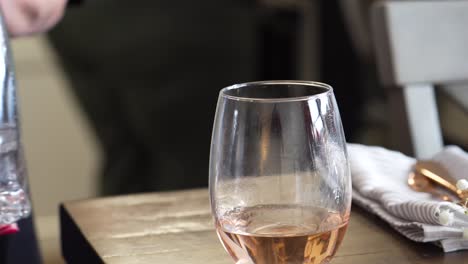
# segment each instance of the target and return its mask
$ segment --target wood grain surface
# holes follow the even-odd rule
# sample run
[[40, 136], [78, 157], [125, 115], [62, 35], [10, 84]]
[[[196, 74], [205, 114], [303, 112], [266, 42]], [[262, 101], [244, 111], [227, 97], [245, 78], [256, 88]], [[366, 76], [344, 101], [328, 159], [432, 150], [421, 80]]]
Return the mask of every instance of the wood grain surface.
[[[86, 256], [85, 247], [92, 251], [94, 260], [87, 259], [86, 263], [137, 264], [158, 263], [187, 264], [233, 264], [234, 262], [224, 250], [215, 233], [210, 213], [208, 194], [206, 189], [184, 191], [143, 194], [68, 202], [62, 205], [62, 243], [64, 256], [68, 263], [80, 263], [80, 256]], [[334, 264], [424, 264], [449, 264], [468, 263], [468, 251], [444, 254], [441, 249], [432, 244], [411, 242], [402, 236], [376, 217], [355, 206], [352, 210], [350, 224], [343, 243], [332, 262]], [[77, 235], [86, 244], [83, 248], [76, 239]], [[67, 221], [71, 221], [74, 227], [70, 227]]]

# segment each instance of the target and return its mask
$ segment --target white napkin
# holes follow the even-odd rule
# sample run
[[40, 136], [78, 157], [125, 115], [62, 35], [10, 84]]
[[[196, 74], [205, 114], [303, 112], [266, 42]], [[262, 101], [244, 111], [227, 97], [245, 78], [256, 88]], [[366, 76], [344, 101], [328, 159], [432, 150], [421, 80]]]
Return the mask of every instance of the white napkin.
[[[468, 228], [468, 215], [465, 215], [461, 207], [452, 203], [435, 200], [431, 194], [422, 193], [411, 190], [407, 184], [408, 176], [416, 160], [397, 152], [378, 147], [372, 147], [355, 144], [348, 144], [348, 152], [350, 161], [353, 187], [353, 201], [358, 205], [377, 215], [387, 222], [400, 233], [412, 240], [420, 242], [434, 242], [441, 246], [445, 252], [468, 249], [468, 239], [463, 239], [463, 228]], [[453, 178], [458, 179], [468, 178], [468, 154], [456, 146], [449, 146], [432, 158], [439, 162], [447, 168]], [[453, 224], [446, 226], [441, 225], [439, 218], [440, 213], [446, 210], [453, 213], [454, 219]]]

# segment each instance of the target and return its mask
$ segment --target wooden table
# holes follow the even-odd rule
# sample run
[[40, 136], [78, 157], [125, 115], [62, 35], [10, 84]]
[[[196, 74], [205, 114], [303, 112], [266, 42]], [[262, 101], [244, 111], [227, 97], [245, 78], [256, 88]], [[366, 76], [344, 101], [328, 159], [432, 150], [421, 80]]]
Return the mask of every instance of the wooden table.
[[[235, 264], [219, 243], [213, 227], [210, 212], [207, 190], [197, 190], [124, 196], [68, 202], [61, 206], [61, 233], [63, 255], [68, 263], [89, 263], [136, 264], [158, 263], [166, 264]], [[431, 244], [415, 243], [404, 238], [379, 219], [365, 212], [357, 207], [353, 207], [349, 229], [342, 245], [332, 263], [337, 264], [353, 263], [360, 264], [429, 264], [436, 263], [451, 264], [468, 263], [468, 251], [443, 254], [441, 249]]]

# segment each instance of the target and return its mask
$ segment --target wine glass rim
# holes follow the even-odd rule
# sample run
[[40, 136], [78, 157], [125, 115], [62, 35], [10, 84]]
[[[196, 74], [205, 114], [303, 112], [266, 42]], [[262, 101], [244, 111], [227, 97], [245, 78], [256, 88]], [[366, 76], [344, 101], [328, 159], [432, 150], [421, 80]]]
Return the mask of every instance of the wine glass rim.
[[[262, 81], [248, 82], [231, 85], [221, 89], [220, 94], [223, 97], [232, 100], [252, 102], [275, 102], [273, 103], [282, 102], [307, 101], [322, 96], [327, 95], [333, 92], [333, 88], [329, 85], [321, 82], [312, 81], [290, 80], [270, 80], [268, 81]], [[258, 85], [262, 85], [266, 86], [271, 85], [293, 85], [315, 87], [324, 89], [324, 91], [308, 95], [300, 96], [285, 97], [273, 98], [249, 97], [240, 96], [232, 95], [227, 94], [228, 91], [245, 87], [254, 86]]]

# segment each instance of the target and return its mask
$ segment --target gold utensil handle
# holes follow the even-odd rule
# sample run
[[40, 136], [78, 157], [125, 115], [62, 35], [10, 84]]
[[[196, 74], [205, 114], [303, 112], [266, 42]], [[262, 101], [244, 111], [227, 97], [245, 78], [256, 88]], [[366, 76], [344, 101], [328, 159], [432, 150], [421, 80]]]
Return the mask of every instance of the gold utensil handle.
[[[427, 161], [419, 161], [415, 164], [414, 169], [415, 171], [427, 177], [435, 182], [439, 185], [447, 189], [455, 194], [462, 199], [468, 197], [468, 192], [462, 191], [457, 188], [454, 179], [453, 181], [448, 172], [439, 164], [435, 162]], [[441, 173], [441, 171], [444, 172], [445, 173]]]

